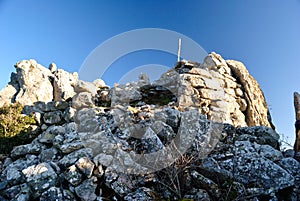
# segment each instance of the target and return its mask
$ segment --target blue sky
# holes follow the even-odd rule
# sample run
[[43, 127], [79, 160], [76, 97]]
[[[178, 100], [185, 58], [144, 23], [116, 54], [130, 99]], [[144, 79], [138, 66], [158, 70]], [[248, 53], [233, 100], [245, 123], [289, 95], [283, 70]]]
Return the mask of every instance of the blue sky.
[[[79, 0], [75, 1], [67, 0], [0, 0], [0, 87], [4, 86], [9, 79], [10, 73], [14, 70], [13, 65], [19, 60], [33, 58], [46, 67], [54, 61], [59, 67], [69, 71], [79, 71], [81, 65], [93, 49], [106, 40], [116, 35], [133, 29], [144, 28], [159, 28], [172, 30], [184, 34], [198, 43], [208, 52], [214, 51], [222, 55], [226, 59], [235, 59], [243, 62], [260, 85], [265, 94], [268, 103], [271, 109], [271, 113], [278, 132], [287, 135], [290, 141], [294, 141], [294, 123], [293, 94], [294, 90], [300, 92], [300, 67], [299, 63], [300, 49], [300, 0], [230, 0], [226, 1], [216, 0], [205, 1], [199, 0], [174, 1], [166, 0], [155, 1], [143, 0]], [[162, 52], [152, 51], [145, 51], [144, 53], [136, 52], [118, 60], [104, 75], [103, 79], [109, 84], [116, 82], [130, 69], [137, 66], [152, 63], [156, 63], [172, 67], [177, 57]]]

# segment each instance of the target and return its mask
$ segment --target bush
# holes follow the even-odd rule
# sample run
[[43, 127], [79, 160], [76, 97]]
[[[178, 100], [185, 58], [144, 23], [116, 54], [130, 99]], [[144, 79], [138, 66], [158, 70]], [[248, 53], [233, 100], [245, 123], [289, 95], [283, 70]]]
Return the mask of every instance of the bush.
[[30, 143], [34, 137], [34, 136], [29, 135], [31, 130], [31, 125], [35, 125], [36, 123], [33, 117], [34, 116], [28, 116], [21, 114], [23, 107], [20, 103], [16, 103], [11, 105], [6, 105], [0, 108], [0, 154], [8, 154], [12, 150], [14, 146], [18, 146], [18, 145]]

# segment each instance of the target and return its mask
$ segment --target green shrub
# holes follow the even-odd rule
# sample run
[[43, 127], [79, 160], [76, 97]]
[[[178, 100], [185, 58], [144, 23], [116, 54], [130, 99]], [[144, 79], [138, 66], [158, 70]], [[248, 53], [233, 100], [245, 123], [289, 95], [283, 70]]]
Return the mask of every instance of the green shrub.
[[33, 117], [34, 116], [28, 116], [21, 114], [22, 109], [23, 111], [23, 106], [20, 104], [16, 103], [11, 105], [6, 105], [0, 108], [0, 154], [6, 154], [10, 153], [10, 152], [14, 146], [18, 146], [18, 145], [30, 143], [35, 136], [33, 136], [29, 135], [29, 134], [31, 130], [31, 125], [35, 125], [36, 123]]

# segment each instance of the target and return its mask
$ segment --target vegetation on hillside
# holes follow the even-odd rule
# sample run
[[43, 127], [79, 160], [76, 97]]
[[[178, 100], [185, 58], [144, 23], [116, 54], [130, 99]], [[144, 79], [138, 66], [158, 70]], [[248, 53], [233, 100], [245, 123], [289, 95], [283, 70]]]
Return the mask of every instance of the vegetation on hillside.
[[16, 103], [11, 105], [6, 105], [0, 108], [0, 154], [7, 154], [12, 150], [14, 146], [17, 146], [22, 144], [26, 144], [31, 142], [35, 136], [30, 135], [31, 131], [31, 125], [35, 125], [36, 123], [33, 117], [34, 116], [28, 116], [21, 114], [23, 107], [20, 103]]

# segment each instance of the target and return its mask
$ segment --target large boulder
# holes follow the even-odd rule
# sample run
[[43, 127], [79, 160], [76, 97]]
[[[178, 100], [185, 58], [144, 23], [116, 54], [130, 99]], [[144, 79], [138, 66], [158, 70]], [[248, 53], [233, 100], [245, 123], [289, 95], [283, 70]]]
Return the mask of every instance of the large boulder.
[[15, 65], [16, 73], [12, 73], [10, 82], [5, 88], [0, 91], [0, 106], [11, 103], [18, 102], [24, 105], [32, 105], [34, 102], [41, 101], [45, 102], [52, 101], [53, 97], [53, 89], [51, 81], [53, 78], [51, 71], [37, 63], [36, 61], [31, 59], [32, 60], [24, 60], [19, 62]]

